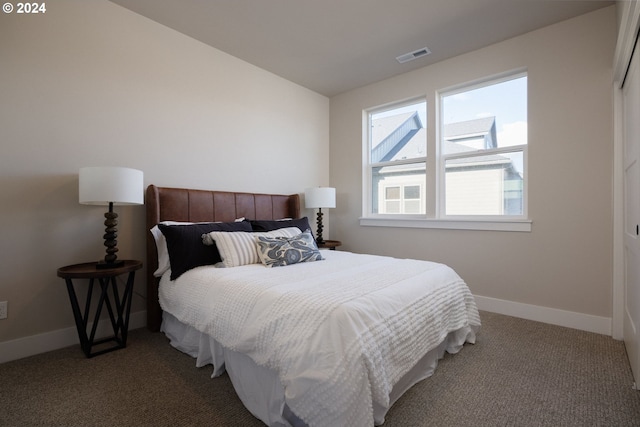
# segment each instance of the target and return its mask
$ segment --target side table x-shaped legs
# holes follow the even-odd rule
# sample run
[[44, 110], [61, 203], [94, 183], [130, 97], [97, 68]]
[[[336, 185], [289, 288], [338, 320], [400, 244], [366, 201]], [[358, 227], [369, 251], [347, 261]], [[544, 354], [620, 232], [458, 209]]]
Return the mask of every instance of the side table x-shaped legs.
[[[141, 267], [142, 263], [138, 261], [126, 261], [124, 266], [111, 269], [95, 269], [95, 263], [81, 264], [65, 267], [58, 270], [58, 276], [65, 279], [82, 350], [88, 358], [118, 349], [126, 347], [129, 320], [135, 271]], [[106, 306], [114, 336], [95, 340], [96, 333], [103, 306]], [[83, 278], [90, 280], [83, 314], [81, 310], [73, 282], [73, 279]], [[100, 295], [93, 319], [90, 334], [86, 333], [89, 325], [92, 298], [95, 283], [99, 285]], [[124, 290], [120, 298], [116, 279], [118, 275], [129, 273]], [[92, 352], [93, 347], [112, 341], [115, 342], [113, 346]]]

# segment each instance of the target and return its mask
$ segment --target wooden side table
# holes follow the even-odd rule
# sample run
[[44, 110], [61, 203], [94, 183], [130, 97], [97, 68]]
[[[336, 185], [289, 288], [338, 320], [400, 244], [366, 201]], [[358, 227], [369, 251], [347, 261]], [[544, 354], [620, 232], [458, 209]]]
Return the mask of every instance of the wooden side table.
[[336, 240], [323, 240], [322, 244], [318, 244], [318, 248], [320, 249], [324, 249], [335, 250], [335, 248], [341, 246], [343, 242]]
[[[118, 349], [126, 347], [129, 320], [135, 271], [142, 268], [142, 262], [137, 260], [126, 260], [122, 266], [108, 269], [96, 269], [97, 262], [70, 265], [57, 269], [57, 276], [65, 279], [82, 350], [88, 358]], [[95, 341], [95, 335], [103, 305], [106, 305], [113, 331], [113, 336]], [[89, 279], [89, 286], [85, 306], [84, 315], [81, 311], [72, 279]], [[97, 280], [101, 290], [100, 296], [93, 320], [93, 324], [89, 336], [87, 331], [93, 288]], [[126, 273], [128, 274], [124, 291], [120, 299], [116, 281], [117, 277]], [[92, 352], [92, 347], [106, 343], [114, 340], [115, 345]]]

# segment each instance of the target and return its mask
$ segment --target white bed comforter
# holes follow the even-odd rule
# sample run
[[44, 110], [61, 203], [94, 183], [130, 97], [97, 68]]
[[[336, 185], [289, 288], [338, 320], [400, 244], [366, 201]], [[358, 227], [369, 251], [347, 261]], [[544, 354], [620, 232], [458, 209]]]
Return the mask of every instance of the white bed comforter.
[[[160, 303], [163, 309], [181, 321], [212, 337], [229, 349], [247, 354], [259, 365], [276, 371], [284, 388], [287, 405], [301, 419], [311, 426], [373, 426], [373, 401], [387, 408], [392, 387], [426, 353], [440, 344], [448, 333], [470, 325], [474, 331], [481, 325], [478, 312], [470, 291], [458, 275], [448, 266], [431, 262], [356, 254], [340, 251], [324, 251], [325, 260], [275, 268], [266, 268], [260, 264], [231, 268], [199, 267], [184, 274], [171, 283], [166, 273], [160, 288]], [[474, 343], [475, 335], [471, 332], [466, 341]]]

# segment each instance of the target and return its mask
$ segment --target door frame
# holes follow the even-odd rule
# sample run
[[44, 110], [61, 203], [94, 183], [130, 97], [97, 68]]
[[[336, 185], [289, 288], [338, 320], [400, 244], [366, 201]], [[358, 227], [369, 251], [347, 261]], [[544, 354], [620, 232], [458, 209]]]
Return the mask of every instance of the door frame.
[[623, 102], [622, 88], [631, 59], [640, 27], [640, 6], [637, 0], [616, 2], [617, 8], [624, 8], [619, 12], [620, 24], [614, 59], [614, 71], [613, 92], [614, 114], [613, 199], [613, 267], [612, 290], [612, 327], [611, 334], [614, 339], [623, 340], [623, 332], [625, 303], [624, 298], [625, 287], [624, 278], [624, 162]]

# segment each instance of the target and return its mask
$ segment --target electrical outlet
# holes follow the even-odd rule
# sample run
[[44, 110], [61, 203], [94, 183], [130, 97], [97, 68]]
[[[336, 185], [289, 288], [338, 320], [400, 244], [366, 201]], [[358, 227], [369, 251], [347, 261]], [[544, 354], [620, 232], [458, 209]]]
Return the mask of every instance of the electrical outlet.
[[3, 319], [7, 319], [8, 315], [8, 302], [6, 301], [0, 301], [0, 320]]

